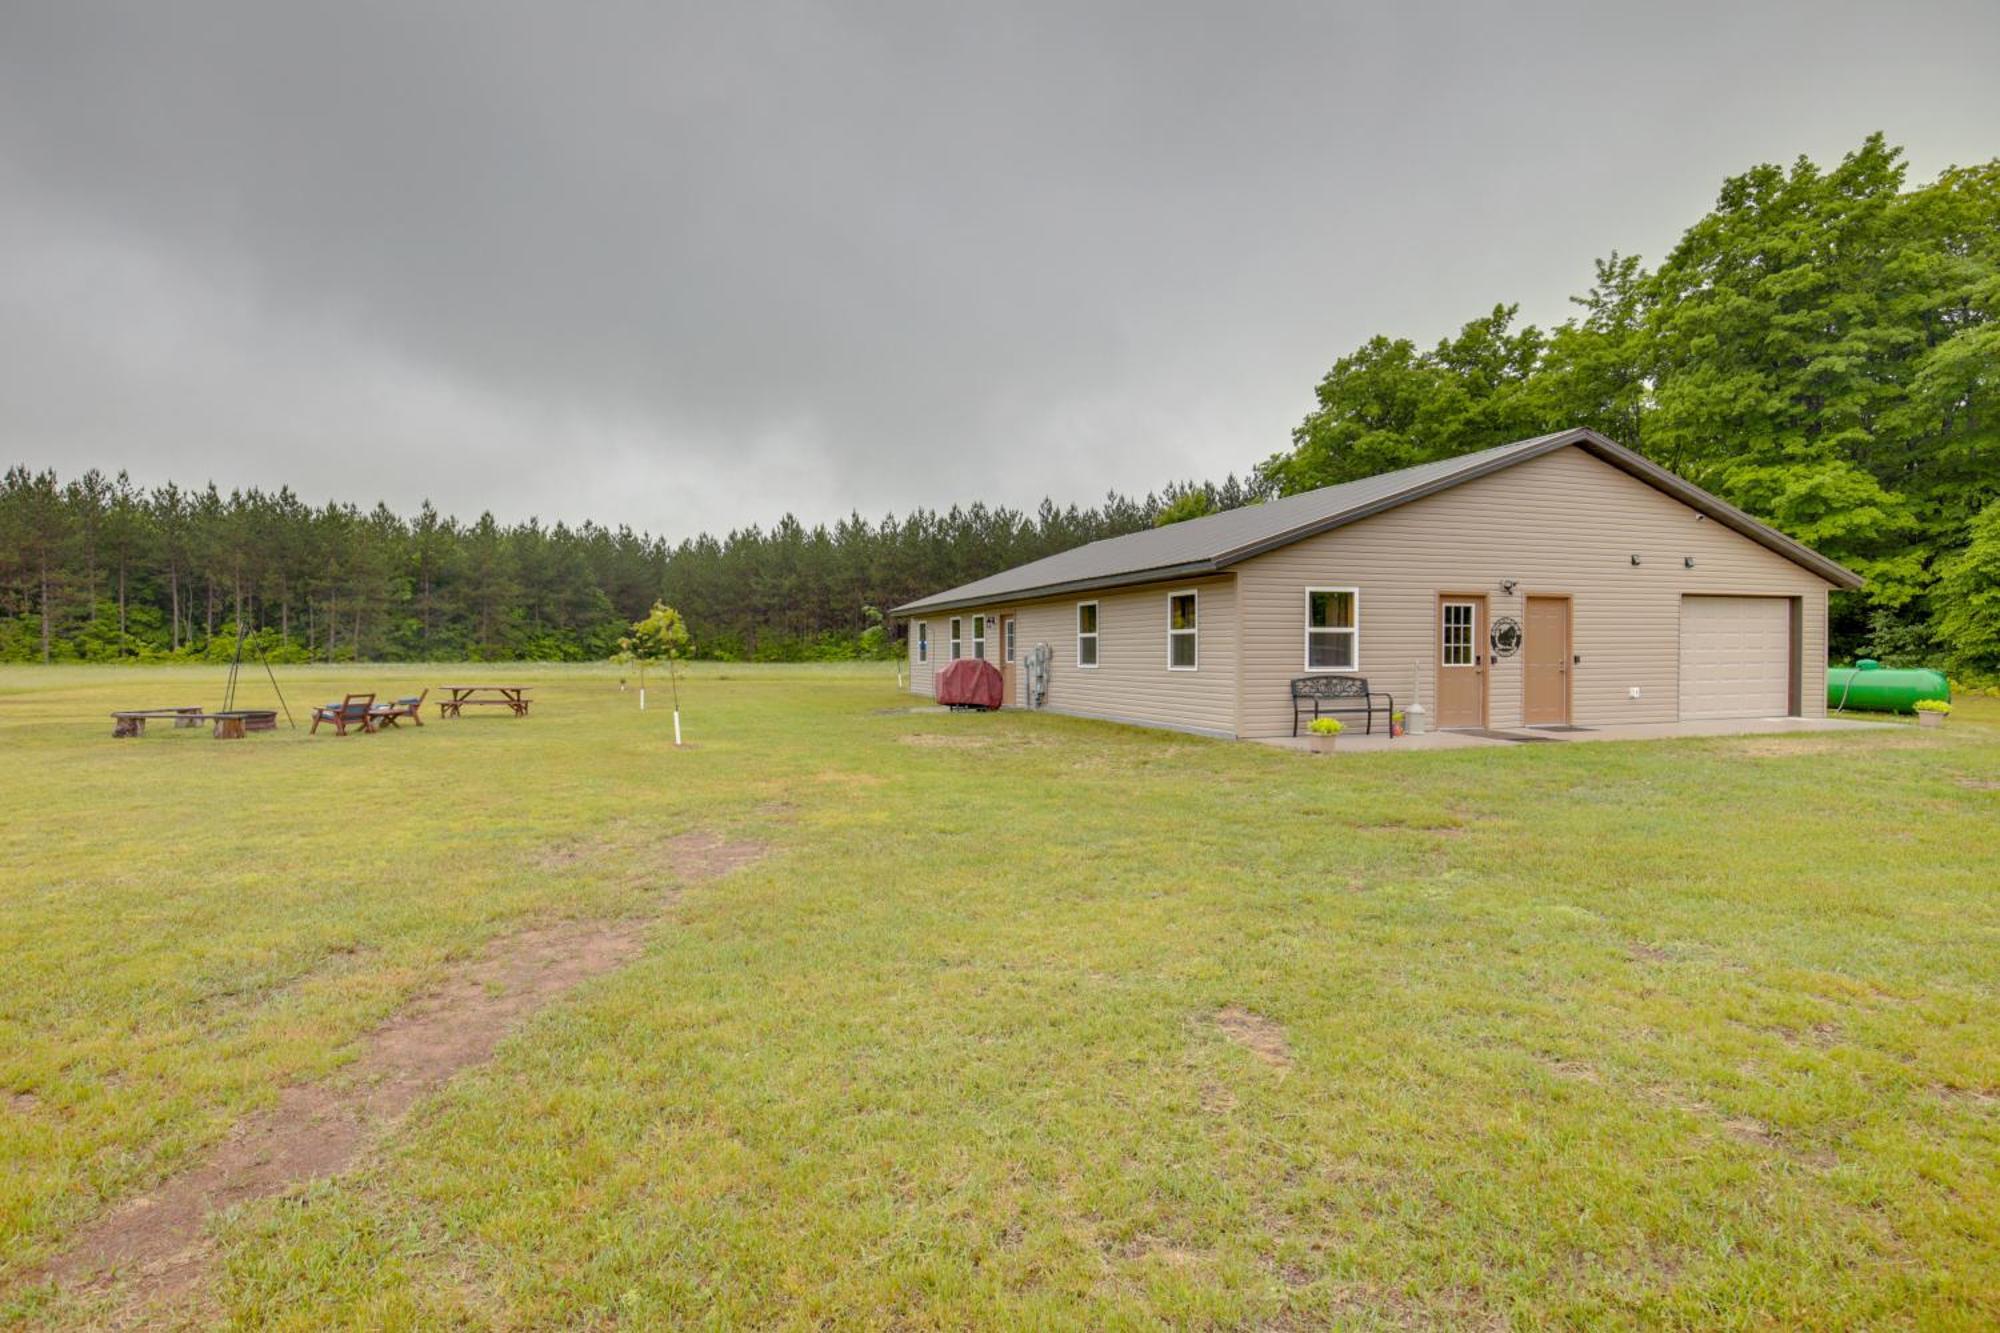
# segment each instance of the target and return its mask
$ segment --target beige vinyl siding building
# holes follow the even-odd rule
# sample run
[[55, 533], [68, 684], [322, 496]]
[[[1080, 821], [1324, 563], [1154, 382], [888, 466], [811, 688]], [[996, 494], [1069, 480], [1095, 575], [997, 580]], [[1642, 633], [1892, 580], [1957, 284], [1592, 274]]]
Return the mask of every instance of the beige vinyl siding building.
[[[1223, 736], [1239, 735], [1237, 710], [1238, 640], [1235, 578], [1228, 576], [1091, 593], [1078, 597], [1025, 603], [1018, 611], [1018, 642], [1028, 647], [1047, 642], [1051, 658], [1046, 709], [1075, 715], [1133, 722]], [[1169, 597], [1190, 592], [1197, 596], [1196, 665], [1190, 670], [1169, 667]], [[1098, 606], [1098, 665], [1078, 666], [1077, 606], [1087, 602]], [[1026, 675], [1018, 670], [1007, 698], [1020, 703]]]
[[[911, 690], [934, 694], [934, 667], [950, 659], [950, 621], [960, 619], [962, 652], [969, 657], [971, 615], [987, 615], [988, 657], [1004, 670], [1007, 704], [1225, 736], [1264, 737], [1292, 732], [1291, 679], [1308, 674], [1354, 675], [1404, 708], [1419, 701], [1440, 726], [1504, 729], [1538, 725], [1595, 726], [1707, 716], [1823, 715], [1828, 591], [1860, 584], [1854, 575], [1592, 432], [1573, 431], [1079, 548], [897, 609], [910, 622]], [[1079, 661], [1079, 605], [1095, 605], [1096, 664]], [[1024, 662], [1039, 644], [1048, 649], [1046, 694], [1033, 701]], [[999, 627], [1012, 624], [1014, 659], [1006, 662]], [[1175, 605], [1194, 625], [1170, 632]]]
[[[1252, 559], [1236, 570], [1244, 612], [1245, 676], [1261, 686], [1246, 691], [1239, 735], [1285, 734], [1292, 726], [1288, 682], [1275, 691], [1260, 684], [1304, 674], [1304, 587], [1329, 582], [1360, 588], [1359, 674], [1403, 701], [1415, 695], [1435, 710], [1435, 607], [1439, 593], [1483, 594], [1490, 608], [1484, 621], [1523, 617], [1530, 594], [1555, 594], [1571, 601], [1571, 710], [1578, 724], [1673, 721], [1679, 717], [1678, 678], [1681, 598], [1690, 594], [1751, 594], [1804, 600], [1804, 716], [1823, 715], [1827, 581], [1572, 447]], [[1523, 653], [1488, 663], [1488, 726], [1523, 726]]]

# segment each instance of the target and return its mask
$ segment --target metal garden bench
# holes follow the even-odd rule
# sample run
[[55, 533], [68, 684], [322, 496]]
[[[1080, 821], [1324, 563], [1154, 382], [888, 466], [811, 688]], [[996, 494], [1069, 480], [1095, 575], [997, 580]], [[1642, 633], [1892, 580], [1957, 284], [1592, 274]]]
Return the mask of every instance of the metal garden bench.
[[1293, 736], [1298, 736], [1301, 718], [1315, 719], [1325, 715], [1364, 715], [1366, 720], [1365, 731], [1371, 733], [1378, 700], [1386, 722], [1393, 719], [1394, 711], [1393, 697], [1387, 693], [1371, 691], [1365, 678], [1350, 675], [1318, 674], [1294, 678], [1290, 684], [1294, 711]]

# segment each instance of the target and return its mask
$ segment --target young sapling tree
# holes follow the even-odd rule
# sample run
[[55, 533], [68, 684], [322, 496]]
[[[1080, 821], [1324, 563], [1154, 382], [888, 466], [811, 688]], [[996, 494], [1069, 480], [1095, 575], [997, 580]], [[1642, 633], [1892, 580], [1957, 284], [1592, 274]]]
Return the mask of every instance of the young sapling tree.
[[691, 653], [691, 640], [682, 617], [674, 608], [656, 602], [648, 616], [631, 624], [631, 633], [620, 638], [616, 662], [637, 665], [639, 676], [639, 705], [642, 712], [646, 705], [646, 671], [648, 664], [666, 662], [673, 699], [674, 744], [681, 745], [681, 725], [677, 683], [677, 664]]

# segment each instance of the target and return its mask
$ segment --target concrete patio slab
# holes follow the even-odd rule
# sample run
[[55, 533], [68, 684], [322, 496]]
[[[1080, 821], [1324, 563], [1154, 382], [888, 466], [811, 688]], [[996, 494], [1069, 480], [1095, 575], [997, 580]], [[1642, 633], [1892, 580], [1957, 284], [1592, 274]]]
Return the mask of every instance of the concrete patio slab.
[[[1816, 732], [1854, 732], [1900, 729], [1901, 723], [1828, 718], [1779, 717], [1775, 718], [1713, 719], [1680, 722], [1612, 725], [1568, 730], [1517, 727], [1496, 729], [1483, 732], [1450, 730], [1392, 739], [1380, 730], [1372, 735], [1353, 730], [1341, 734], [1336, 753], [1417, 752], [1549, 742], [1625, 741]], [[1257, 743], [1288, 750], [1309, 751], [1305, 737], [1258, 738]]]

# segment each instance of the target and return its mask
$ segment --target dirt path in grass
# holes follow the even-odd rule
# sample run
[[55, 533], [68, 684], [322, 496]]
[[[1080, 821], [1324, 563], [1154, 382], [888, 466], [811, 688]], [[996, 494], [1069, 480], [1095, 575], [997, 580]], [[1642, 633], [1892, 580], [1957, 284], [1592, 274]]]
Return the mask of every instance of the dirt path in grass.
[[[92, 1223], [42, 1274], [66, 1287], [103, 1286], [128, 1278], [124, 1307], [128, 1320], [188, 1294], [204, 1279], [212, 1255], [205, 1228], [211, 1215], [238, 1204], [279, 1194], [311, 1179], [339, 1174], [398, 1124], [411, 1107], [467, 1067], [483, 1063], [512, 1029], [586, 980], [615, 970], [639, 954], [654, 916], [608, 921], [573, 921], [529, 929], [496, 941], [482, 954], [364, 1038], [362, 1055], [330, 1080], [283, 1089], [276, 1107], [247, 1118], [204, 1161]], [[682, 887], [715, 878], [761, 858], [766, 846], [694, 832], [661, 847], [661, 864], [674, 866]]]

